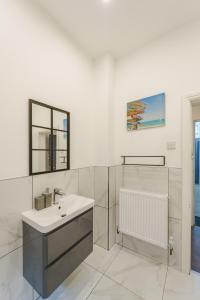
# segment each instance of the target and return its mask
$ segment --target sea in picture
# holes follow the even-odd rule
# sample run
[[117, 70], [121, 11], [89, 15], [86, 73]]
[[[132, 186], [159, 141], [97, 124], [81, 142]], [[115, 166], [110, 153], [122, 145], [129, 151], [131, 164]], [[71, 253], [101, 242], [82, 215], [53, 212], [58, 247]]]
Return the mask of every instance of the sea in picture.
[[160, 126], [164, 126], [165, 124], [165, 119], [157, 119], [159, 120], [154, 120], [142, 122], [138, 124], [138, 129], [148, 128]]
[[156, 127], [165, 126], [165, 95], [166, 94], [163, 93], [156, 95], [145, 98], [138, 100], [132, 101], [127, 103], [127, 127], [128, 131], [137, 130]]

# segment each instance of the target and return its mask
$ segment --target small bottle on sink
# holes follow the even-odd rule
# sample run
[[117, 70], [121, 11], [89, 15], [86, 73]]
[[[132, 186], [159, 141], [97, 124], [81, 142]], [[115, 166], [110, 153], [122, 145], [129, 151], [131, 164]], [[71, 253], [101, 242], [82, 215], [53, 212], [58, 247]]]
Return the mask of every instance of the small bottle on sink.
[[45, 201], [45, 206], [46, 208], [51, 206], [52, 204], [52, 193], [51, 193], [49, 188], [47, 188], [45, 192], [43, 194]]
[[34, 201], [35, 199], [35, 209], [37, 210], [41, 210], [45, 208], [45, 198], [42, 194], [42, 196], [35, 197]]

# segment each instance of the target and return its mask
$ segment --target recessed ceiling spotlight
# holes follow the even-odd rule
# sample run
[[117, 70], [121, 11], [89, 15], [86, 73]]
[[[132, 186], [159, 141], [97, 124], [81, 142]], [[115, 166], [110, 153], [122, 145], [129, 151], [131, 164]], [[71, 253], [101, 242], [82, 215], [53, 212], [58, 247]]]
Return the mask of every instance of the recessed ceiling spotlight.
[[105, 3], [108, 3], [112, 0], [102, 0], [104, 4]]

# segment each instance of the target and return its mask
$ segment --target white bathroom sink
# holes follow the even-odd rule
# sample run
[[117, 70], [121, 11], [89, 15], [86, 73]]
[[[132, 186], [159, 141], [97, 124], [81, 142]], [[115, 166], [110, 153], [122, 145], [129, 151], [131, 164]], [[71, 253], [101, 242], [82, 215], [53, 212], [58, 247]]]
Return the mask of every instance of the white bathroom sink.
[[60, 226], [69, 221], [80, 214], [86, 211], [94, 206], [94, 200], [92, 199], [77, 195], [71, 195], [69, 196], [65, 196], [60, 198], [59, 205], [54, 205], [45, 209], [38, 211], [34, 209], [27, 211], [22, 213], [22, 220], [34, 228], [42, 233], [47, 233], [55, 229]]

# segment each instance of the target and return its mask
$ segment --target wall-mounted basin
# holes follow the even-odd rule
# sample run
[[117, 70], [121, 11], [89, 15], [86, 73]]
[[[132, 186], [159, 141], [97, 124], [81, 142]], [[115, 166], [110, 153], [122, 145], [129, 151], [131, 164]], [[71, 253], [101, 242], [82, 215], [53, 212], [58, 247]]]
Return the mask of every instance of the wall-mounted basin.
[[42, 233], [47, 233], [53, 230], [69, 221], [88, 210], [94, 206], [94, 200], [92, 199], [77, 195], [72, 195], [68, 196], [65, 196], [61, 198], [58, 205], [54, 205], [40, 211], [33, 209], [29, 211], [22, 213], [22, 220], [37, 230]]

